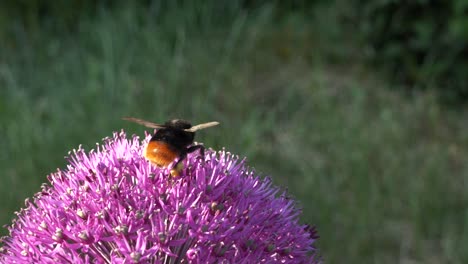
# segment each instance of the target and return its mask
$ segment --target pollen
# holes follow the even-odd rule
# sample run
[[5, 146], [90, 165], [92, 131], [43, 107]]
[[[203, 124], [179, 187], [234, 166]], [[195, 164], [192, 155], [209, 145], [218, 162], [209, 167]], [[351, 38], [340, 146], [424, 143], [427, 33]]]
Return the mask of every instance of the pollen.
[[184, 164], [182, 163], [178, 163], [176, 167], [172, 169], [171, 169], [170, 173], [172, 177], [177, 177], [181, 174], [180, 173], [184, 168]]

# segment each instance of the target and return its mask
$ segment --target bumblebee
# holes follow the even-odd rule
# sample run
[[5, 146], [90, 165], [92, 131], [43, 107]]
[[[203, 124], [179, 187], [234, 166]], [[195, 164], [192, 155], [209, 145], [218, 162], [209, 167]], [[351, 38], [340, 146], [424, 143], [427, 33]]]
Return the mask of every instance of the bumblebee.
[[182, 161], [186, 158], [187, 154], [199, 150], [202, 157], [204, 157], [204, 149], [203, 145], [193, 145], [194, 141], [195, 132], [199, 130], [218, 125], [218, 122], [209, 122], [193, 126], [187, 121], [179, 119], [170, 120], [161, 125], [133, 117], [123, 117], [123, 119], [132, 122], [134, 122], [147, 127], [157, 129], [156, 133], [152, 136], [143, 153], [144, 157], [152, 163], [160, 167], [166, 167], [177, 159], [177, 160], [170, 172], [173, 177], [179, 176], [183, 166]]

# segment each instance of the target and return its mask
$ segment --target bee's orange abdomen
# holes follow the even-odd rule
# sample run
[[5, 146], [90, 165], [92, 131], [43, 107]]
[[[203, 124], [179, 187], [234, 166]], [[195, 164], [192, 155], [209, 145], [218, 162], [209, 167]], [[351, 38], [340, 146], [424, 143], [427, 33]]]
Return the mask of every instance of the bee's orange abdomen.
[[179, 153], [175, 150], [168, 144], [164, 142], [160, 141], [150, 141], [147, 146], [144, 155], [146, 159], [160, 167], [164, 167], [168, 165], [172, 162], [178, 157]]

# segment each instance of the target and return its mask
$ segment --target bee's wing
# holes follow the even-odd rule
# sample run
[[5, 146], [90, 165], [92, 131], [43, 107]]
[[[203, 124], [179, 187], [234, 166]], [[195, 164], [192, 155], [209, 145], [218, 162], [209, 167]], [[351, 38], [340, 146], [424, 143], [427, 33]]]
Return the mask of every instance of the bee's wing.
[[215, 122], [210, 122], [197, 125], [193, 126], [192, 127], [188, 129], [184, 129], [184, 131], [189, 132], [194, 132], [198, 130], [204, 129], [210, 127], [218, 125], [220, 123], [213, 121]]
[[121, 119], [128, 121], [140, 124], [141, 125], [151, 128], [157, 128], [155, 129], [164, 128], [166, 127], [163, 125], [158, 124], [144, 120], [132, 117], [124, 117]]

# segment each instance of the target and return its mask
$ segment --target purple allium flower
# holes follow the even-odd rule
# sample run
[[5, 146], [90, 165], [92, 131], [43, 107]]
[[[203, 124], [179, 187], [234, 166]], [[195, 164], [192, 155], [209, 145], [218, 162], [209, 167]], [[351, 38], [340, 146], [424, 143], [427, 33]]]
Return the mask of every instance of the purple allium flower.
[[295, 202], [271, 184], [270, 180], [257, 177], [239, 158], [225, 151], [206, 150], [204, 161], [195, 153], [190, 154], [184, 162], [185, 166], [180, 177], [172, 178], [168, 169], [155, 167], [142, 157], [143, 146], [150, 140], [150, 135], [141, 143], [137, 135], [128, 140], [122, 132], [104, 140], [104, 144], [87, 153], [81, 147], [70, 156], [70, 164], [66, 169], [49, 175], [50, 185], [43, 185], [41, 192], [37, 193], [32, 201], [26, 200], [26, 208], [17, 213], [17, 218], [9, 229], [11, 235], [3, 238], [3, 245], [0, 249], [0, 263], [276, 263], [318, 263], [315, 257], [316, 251], [313, 244], [317, 237], [314, 229], [298, 223], [299, 210], [295, 208]]

